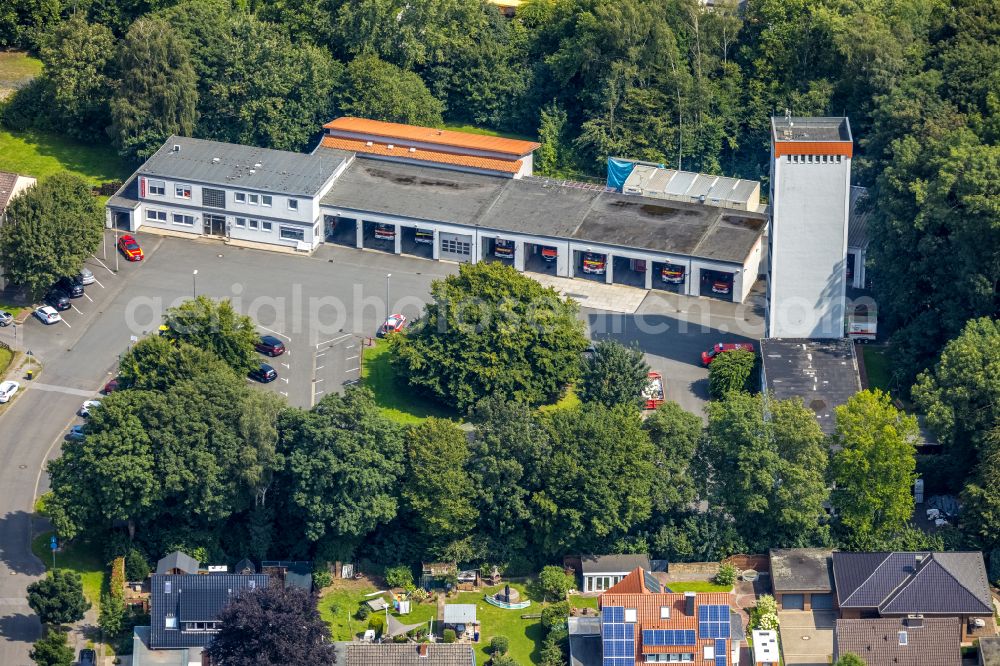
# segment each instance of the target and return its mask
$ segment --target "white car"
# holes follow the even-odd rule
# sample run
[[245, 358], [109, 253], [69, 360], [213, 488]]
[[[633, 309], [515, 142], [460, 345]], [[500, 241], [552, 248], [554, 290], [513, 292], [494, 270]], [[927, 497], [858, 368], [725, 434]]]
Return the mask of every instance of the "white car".
[[50, 306], [43, 306], [34, 310], [34, 316], [47, 325], [58, 323], [62, 320], [60, 315], [56, 309]]
[[95, 409], [101, 405], [101, 400], [88, 400], [83, 403], [78, 413], [81, 417], [88, 418], [90, 415], [91, 410]]
[[15, 381], [5, 381], [0, 384], [0, 403], [5, 403], [9, 401], [13, 395], [17, 392], [20, 387], [19, 383]]

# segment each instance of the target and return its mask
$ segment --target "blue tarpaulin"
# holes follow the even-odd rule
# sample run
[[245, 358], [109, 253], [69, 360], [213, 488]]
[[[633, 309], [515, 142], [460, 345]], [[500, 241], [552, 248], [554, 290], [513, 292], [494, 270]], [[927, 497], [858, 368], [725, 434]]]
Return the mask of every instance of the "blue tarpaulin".
[[635, 167], [635, 162], [608, 157], [607, 170], [607, 187], [613, 188], [620, 192], [623, 188], [624, 183]]

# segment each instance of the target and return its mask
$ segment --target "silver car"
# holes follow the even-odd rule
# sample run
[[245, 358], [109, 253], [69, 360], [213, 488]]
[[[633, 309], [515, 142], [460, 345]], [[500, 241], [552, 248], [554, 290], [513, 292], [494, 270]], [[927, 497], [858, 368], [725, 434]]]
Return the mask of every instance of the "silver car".
[[0, 327], [5, 327], [9, 325], [13, 322], [13, 316], [8, 312], [4, 311], [0, 311]]
[[83, 285], [87, 285], [91, 284], [95, 282], [95, 277], [91, 270], [83, 266], [76, 277], [76, 281]]

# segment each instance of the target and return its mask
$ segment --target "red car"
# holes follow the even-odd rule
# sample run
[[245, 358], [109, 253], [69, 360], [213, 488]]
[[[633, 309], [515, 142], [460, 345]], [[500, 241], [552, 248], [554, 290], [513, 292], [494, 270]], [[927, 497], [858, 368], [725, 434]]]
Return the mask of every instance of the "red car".
[[754, 352], [754, 346], [749, 343], [718, 343], [709, 351], [701, 353], [701, 360], [703, 365], [708, 366], [717, 355], [729, 351], [742, 350]]
[[139, 261], [143, 260], [144, 256], [143, 252], [137, 241], [130, 235], [127, 234], [120, 237], [118, 244], [118, 249], [128, 261]]
[[103, 388], [103, 393], [107, 395], [113, 393], [119, 389], [119, 381], [117, 377], [107, 382]]
[[407, 318], [401, 314], [391, 314], [386, 320], [379, 330], [379, 335], [384, 336], [388, 334], [401, 331], [406, 326]]

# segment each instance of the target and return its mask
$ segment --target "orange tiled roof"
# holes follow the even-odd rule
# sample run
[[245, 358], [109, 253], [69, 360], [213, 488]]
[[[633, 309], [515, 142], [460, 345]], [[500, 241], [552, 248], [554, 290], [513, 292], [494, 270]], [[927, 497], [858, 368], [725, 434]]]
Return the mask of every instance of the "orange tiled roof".
[[366, 141], [330, 136], [324, 136], [321, 142], [322, 147], [351, 151], [364, 154], [387, 156], [474, 168], [516, 174], [522, 166], [522, 160], [507, 160], [458, 154], [407, 147], [402, 145], [394, 144], [394, 148], [390, 150], [387, 144], [374, 142], [369, 146]]
[[324, 128], [350, 132], [367, 134], [405, 141], [414, 141], [452, 147], [496, 152], [518, 157], [524, 156], [540, 147], [539, 143], [493, 136], [480, 135], [463, 132], [372, 120], [353, 117], [340, 117], [324, 125]]

